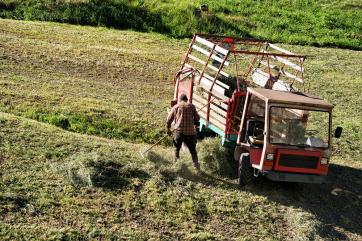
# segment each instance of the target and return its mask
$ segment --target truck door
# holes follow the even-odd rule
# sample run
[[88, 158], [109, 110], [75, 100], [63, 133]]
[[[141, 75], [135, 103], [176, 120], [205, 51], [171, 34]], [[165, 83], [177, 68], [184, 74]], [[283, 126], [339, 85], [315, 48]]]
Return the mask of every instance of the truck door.
[[250, 148], [249, 147], [250, 157], [251, 163], [257, 165], [260, 163], [264, 144], [264, 138], [265, 116], [265, 101], [261, 99], [256, 96], [251, 94], [249, 97], [247, 108], [244, 114], [244, 121], [241, 132], [242, 136], [241, 139], [243, 143], [247, 144]]

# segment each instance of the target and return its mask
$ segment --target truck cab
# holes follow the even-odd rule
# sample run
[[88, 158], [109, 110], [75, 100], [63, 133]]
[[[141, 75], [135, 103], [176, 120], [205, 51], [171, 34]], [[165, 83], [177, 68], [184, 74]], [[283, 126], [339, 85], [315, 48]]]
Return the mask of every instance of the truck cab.
[[[331, 153], [332, 105], [326, 101], [318, 97], [299, 92], [292, 92], [280, 91], [262, 88], [247, 88], [246, 100], [243, 113], [234, 157], [239, 163], [238, 176], [239, 174], [239, 185], [245, 185], [252, 181], [257, 175], [262, 175], [269, 179], [276, 181], [301, 182], [308, 183], [324, 183], [328, 170], [328, 166]], [[340, 137], [341, 128], [337, 128], [335, 136]]]

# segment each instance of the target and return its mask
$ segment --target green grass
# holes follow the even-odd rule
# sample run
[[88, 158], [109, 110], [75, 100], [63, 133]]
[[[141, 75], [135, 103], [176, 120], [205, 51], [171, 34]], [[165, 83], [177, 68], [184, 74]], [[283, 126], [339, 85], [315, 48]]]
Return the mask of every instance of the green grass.
[[211, 161], [215, 167], [218, 160], [210, 160], [210, 153], [202, 152], [207, 148], [211, 148], [213, 156], [224, 152], [215, 141], [206, 141], [198, 145], [203, 173], [194, 173], [188, 153], [182, 153], [182, 160], [176, 164], [171, 161], [171, 150], [158, 147], [145, 159], [140, 158], [138, 151], [145, 147], [141, 144], [132, 144], [122, 141], [107, 139], [68, 132], [54, 126], [7, 114], [0, 113], [0, 155], [1, 163], [0, 170], [2, 181], [0, 185], [0, 236], [2, 240], [36, 239], [41, 240], [83, 240], [88, 239], [167, 240], [173, 239], [192, 240], [307, 240], [340, 238], [347, 237], [357, 240], [361, 235], [358, 225], [358, 215], [362, 208], [360, 204], [361, 164], [345, 160], [343, 165], [339, 159], [331, 167], [331, 181], [324, 185], [286, 185], [264, 181], [240, 190], [237, 186], [233, 178], [223, 172], [217, 175], [210, 166]]
[[[331, 46], [362, 50], [362, 37], [361, 33], [362, 23], [362, 5], [360, 1], [355, 0], [293, 1], [274, 1], [266, 0], [262, 1], [246, 0], [242, 1], [218, 0], [189, 1], [185, 0], [180, 1], [170, 0], [166, 1], [148, 0], [139, 1], [113, 0], [76, 0], [66, 1], [44, 0], [40, 1], [30, 0], [23, 1], [15, 0], [1, 0], [0, 5], [0, 17], [28, 20], [52, 21], [95, 26], [105, 26], [114, 28], [161, 32], [176, 37], [185, 37], [190, 36], [196, 32], [214, 33], [266, 39], [278, 42], [293, 44], [321, 46]], [[210, 7], [208, 12], [197, 12], [202, 4], [206, 4]]]
[[360, 240], [362, 235], [359, 225], [359, 215], [362, 211], [361, 201], [362, 169], [361, 158], [362, 132], [361, 85], [361, 51], [295, 46], [283, 46], [295, 52], [309, 55], [306, 61], [306, 80], [310, 85], [310, 92], [321, 95], [335, 104], [334, 127], [341, 125], [344, 129], [343, 137], [336, 142], [328, 182], [323, 185], [294, 185], [262, 181], [240, 190], [237, 186], [229, 151], [221, 147], [218, 140], [206, 140], [198, 144], [202, 173], [197, 173], [193, 170], [189, 153], [182, 153], [182, 160], [176, 164], [171, 161], [171, 148], [164, 146], [157, 147], [143, 160], [138, 152], [161, 136], [168, 106], [173, 94], [172, 75], [179, 65], [181, 56], [187, 49], [188, 39], [177, 40], [162, 35], [51, 23], [0, 20], [0, 240], [38, 239], [43, 240], [85, 240], [89, 239], [172, 240], [333, 240], [343, 239]]
[[[248, 191], [240, 192], [233, 185], [213, 180], [207, 176], [199, 176], [190, 169], [189, 162], [174, 164], [170, 162], [170, 154], [162, 149], [157, 150], [158, 154], [164, 152], [163, 158], [154, 156], [148, 160], [140, 159], [137, 150], [143, 147], [123, 142], [73, 134], [61, 130], [51, 126], [1, 113], [1, 136], [3, 143], [0, 148], [3, 153], [1, 171], [3, 180], [0, 194], [2, 223], [0, 235], [4, 238], [13, 239], [37, 237], [41, 238], [62, 237], [66, 239], [91, 238], [132, 238], [136, 240], [153, 238], [162, 239], [208, 237], [223, 238], [238, 225], [242, 225], [249, 230], [249, 234], [257, 233], [252, 222], [258, 223], [261, 237], [267, 237], [269, 232], [275, 233], [271, 236], [278, 239], [278, 231], [284, 222], [282, 215], [277, 212], [277, 205], [261, 195], [254, 195]], [[133, 172], [118, 172], [107, 176], [124, 179], [122, 185], [117, 186], [112, 179], [112, 190], [103, 185], [88, 185], [96, 180], [92, 179], [87, 183], [76, 181], [63, 170], [83, 172], [92, 171], [86, 164], [91, 162], [104, 170], [110, 162], [132, 166]], [[246, 237], [247, 233], [238, 232], [232, 235]], [[269, 224], [273, 219], [276, 224]], [[246, 212], [249, 208], [254, 212]], [[17, 135], [11, 135], [15, 130]]]
[[[152, 143], [163, 134], [166, 111], [173, 96], [172, 76], [179, 67], [182, 54], [187, 50], [189, 39], [178, 40], [161, 35], [123, 31], [49, 23], [36, 23], [0, 20], [0, 38], [2, 53], [0, 61], [0, 111], [6, 112], [56, 125], [71, 131], [131, 141]], [[362, 111], [360, 94], [362, 91], [361, 52], [357, 51], [294, 46], [283, 46], [295, 52], [307, 55], [305, 79], [310, 92], [322, 96], [335, 105], [334, 114], [334, 128], [340, 124], [344, 129], [342, 138], [336, 141], [336, 151], [340, 157], [344, 157], [358, 161], [362, 160], [362, 128], [361, 121]]]
[[[111, 31], [101, 28], [94, 31], [85, 31], [70, 26], [66, 29], [56, 24], [47, 25], [47, 30], [43, 31], [40, 23], [39, 28], [33, 28], [29, 31], [26, 25], [18, 26], [15, 22], [1, 21], [1, 38], [3, 53], [0, 62], [2, 70], [0, 74], [1, 98], [0, 110], [58, 125], [64, 125], [65, 129], [90, 134], [97, 134], [105, 137], [149, 142], [159, 137], [163, 129], [163, 120], [172, 95], [172, 75], [177, 69], [177, 62], [181, 56], [180, 42], [157, 35], [135, 34], [129, 31], [120, 36], [117, 31]], [[161, 44], [164, 48], [164, 52], [158, 52]]]

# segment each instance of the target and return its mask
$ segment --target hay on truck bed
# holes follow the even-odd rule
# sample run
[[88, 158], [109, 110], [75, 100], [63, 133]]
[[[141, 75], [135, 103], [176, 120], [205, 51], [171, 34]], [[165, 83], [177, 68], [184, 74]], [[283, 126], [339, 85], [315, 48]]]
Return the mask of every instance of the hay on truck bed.
[[[285, 91], [290, 91], [299, 89], [304, 91], [304, 80], [303, 76], [304, 70], [303, 64], [306, 56], [295, 54], [266, 41], [250, 39], [245, 39], [230, 37], [196, 34], [193, 38], [178, 72], [175, 76], [175, 86], [174, 99], [173, 103], [175, 103], [181, 94], [186, 94], [194, 105], [198, 108], [202, 108], [200, 111], [201, 121], [201, 128], [208, 128], [222, 137], [223, 143], [236, 140], [238, 134], [241, 117], [243, 111], [246, 92], [246, 87], [259, 87]], [[201, 107], [206, 105], [206, 109]]]

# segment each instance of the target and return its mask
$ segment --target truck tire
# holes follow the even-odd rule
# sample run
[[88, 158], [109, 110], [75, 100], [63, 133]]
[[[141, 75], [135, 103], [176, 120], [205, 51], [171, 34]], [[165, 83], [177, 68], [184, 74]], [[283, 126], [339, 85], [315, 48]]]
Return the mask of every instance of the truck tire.
[[252, 183], [255, 179], [253, 172], [254, 171], [252, 166], [251, 165], [249, 155], [249, 153], [242, 153], [239, 160], [238, 177], [238, 182], [239, 186], [243, 186]]

